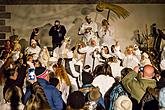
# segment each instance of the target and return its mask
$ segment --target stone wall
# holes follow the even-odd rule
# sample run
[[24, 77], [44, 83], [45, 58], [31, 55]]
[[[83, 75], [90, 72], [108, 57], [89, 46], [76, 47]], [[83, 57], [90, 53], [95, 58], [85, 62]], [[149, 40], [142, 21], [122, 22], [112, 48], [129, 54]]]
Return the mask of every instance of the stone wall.
[[[14, 32], [20, 36], [20, 38], [26, 39], [28, 42], [32, 29], [36, 27], [39, 27], [41, 31], [39, 36], [41, 41], [42, 46], [44, 45], [51, 46], [51, 37], [47, 35], [50, 28], [54, 23], [55, 19], [60, 19], [62, 24], [66, 25], [67, 31], [67, 36], [70, 36], [73, 40], [74, 45], [79, 37], [77, 34], [78, 33], [78, 29], [83, 21], [85, 16], [89, 14], [92, 18], [94, 20], [99, 24], [100, 24], [102, 19], [107, 17], [107, 10], [104, 10], [106, 11], [100, 13], [96, 12], [95, 7], [96, 9], [96, 4], [61, 4], [55, 5], [7, 5], [7, 11], [12, 13], [11, 14], [11, 19], [7, 20], [6, 24], [10, 26], [17, 31]], [[110, 20], [109, 22], [114, 26], [115, 30], [115, 38], [119, 41], [122, 46], [122, 50], [123, 49], [128, 45], [131, 43], [130, 39], [133, 35], [133, 31], [137, 29], [139, 29], [141, 33], [145, 31], [145, 26], [147, 23], [148, 27], [153, 23], [157, 23], [158, 27], [161, 29], [165, 28], [165, 13], [164, 15], [165, 9], [165, 4], [118, 4], [128, 10], [130, 12], [130, 16], [128, 18], [124, 19], [119, 19], [114, 21]], [[9, 37], [10, 33], [8, 33]]]

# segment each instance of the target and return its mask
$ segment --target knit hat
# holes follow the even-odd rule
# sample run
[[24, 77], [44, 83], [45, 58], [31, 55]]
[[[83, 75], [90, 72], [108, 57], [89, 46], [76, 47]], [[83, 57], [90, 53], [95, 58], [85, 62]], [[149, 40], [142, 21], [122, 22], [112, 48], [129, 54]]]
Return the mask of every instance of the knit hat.
[[115, 102], [115, 104], [114, 109], [117, 110], [132, 110], [132, 103], [130, 99], [129, 100], [128, 96], [124, 95], [120, 96], [119, 96]]
[[88, 96], [88, 100], [91, 101], [98, 101], [101, 96], [100, 91], [99, 93], [99, 88], [94, 88], [89, 92]]
[[161, 70], [165, 70], [165, 60], [162, 60], [160, 64], [160, 66]]
[[69, 104], [71, 108], [74, 109], [80, 109], [84, 107], [85, 103], [85, 97], [82, 92], [78, 91], [75, 91], [73, 92], [69, 95], [67, 100], [68, 104], [68, 106]]
[[165, 87], [164, 87], [160, 90], [159, 95], [159, 106], [161, 107], [165, 107]]
[[36, 67], [35, 69], [35, 73], [37, 78], [43, 78], [44, 79], [48, 74], [48, 70], [46, 68], [42, 67]]

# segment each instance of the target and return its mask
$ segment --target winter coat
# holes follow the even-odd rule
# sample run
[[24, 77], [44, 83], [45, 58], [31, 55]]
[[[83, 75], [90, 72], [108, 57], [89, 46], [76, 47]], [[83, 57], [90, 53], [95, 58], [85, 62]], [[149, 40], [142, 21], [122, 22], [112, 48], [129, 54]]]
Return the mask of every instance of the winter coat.
[[[129, 72], [122, 80], [122, 83], [127, 92], [131, 94], [131, 96], [137, 100], [139, 103], [145, 93], [147, 88], [148, 87], [155, 88], [156, 86], [156, 81], [155, 79], [151, 79], [141, 78], [136, 76], [140, 76], [141, 75], [137, 75], [141, 73], [137, 73], [133, 71]], [[136, 77], [138, 78], [136, 80], [135, 77]]]
[[66, 30], [64, 26], [62, 25], [61, 25], [59, 30], [57, 30], [56, 31], [55, 26], [52, 26], [49, 32], [49, 36], [52, 36], [52, 42], [56, 44], [61, 44], [61, 41], [64, 40], [64, 37], [66, 33]]
[[[41, 85], [43, 89], [49, 104], [51, 108], [51, 110], [62, 110], [63, 108], [63, 103], [61, 95], [59, 91], [52, 85], [51, 85], [44, 79], [39, 78], [38, 81], [40, 85]], [[27, 88], [27, 90], [25, 94], [24, 101], [24, 103], [26, 103], [28, 99], [31, 94], [31, 92], [30, 88]]]

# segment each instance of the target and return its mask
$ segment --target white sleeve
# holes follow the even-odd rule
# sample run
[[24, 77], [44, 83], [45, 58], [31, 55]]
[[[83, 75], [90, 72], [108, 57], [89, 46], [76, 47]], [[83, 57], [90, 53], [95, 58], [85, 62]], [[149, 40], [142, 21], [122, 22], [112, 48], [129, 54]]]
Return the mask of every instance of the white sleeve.
[[80, 53], [84, 53], [88, 52], [88, 46], [83, 48], [78, 49], [78, 50]]
[[79, 77], [80, 74], [76, 71], [75, 72], [74, 62], [72, 61], [69, 62], [70, 68], [70, 69], [74, 77]]

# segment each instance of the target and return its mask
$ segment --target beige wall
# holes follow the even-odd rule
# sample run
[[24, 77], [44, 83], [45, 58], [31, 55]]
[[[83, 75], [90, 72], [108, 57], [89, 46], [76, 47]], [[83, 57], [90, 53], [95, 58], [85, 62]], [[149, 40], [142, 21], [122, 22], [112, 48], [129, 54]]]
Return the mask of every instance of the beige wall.
[[[62, 4], [64, 5], [11, 5], [7, 6], [7, 11], [8, 11], [12, 13], [12, 17], [11, 19], [7, 21], [7, 25], [11, 25], [16, 31], [16, 35], [17, 34], [22, 38], [29, 40], [29, 37], [31, 32], [33, 28], [38, 27], [42, 27], [41, 30], [40, 36], [42, 44], [50, 46], [51, 44], [51, 37], [48, 36], [48, 31], [51, 26], [50, 24], [54, 25], [53, 24], [55, 19], [61, 19], [62, 25], [63, 23], [66, 27], [68, 32], [68, 36], [70, 36], [73, 38], [78, 38], [77, 33], [79, 25], [80, 26], [85, 15], [90, 14], [94, 20], [98, 23], [100, 23], [103, 18], [106, 18], [107, 13], [106, 9], [104, 12], [100, 13], [96, 13], [95, 8], [95, 4], [91, 5], [83, 4], [85, 5], [74, 4], [66, 5]], [[157, 23], [158, 27], [161, 29], [165, 28], [165, 3], [164, 5], [160, 4], [118, 4], [128, 10], [130, 12], [130, 16], [124, 20], [125, 19], [120, 19], [116, 21], [111, 21], [110, 19], [110, 23], [114, 26], [115, 30], [115, 38], [119, 40], [121, 44], [123, 49], [132, 42], [130, 40], [134, 30], [138, 29], [142, 32], [145, 31], [145, 24], [150, 25], [153, 23]]]

